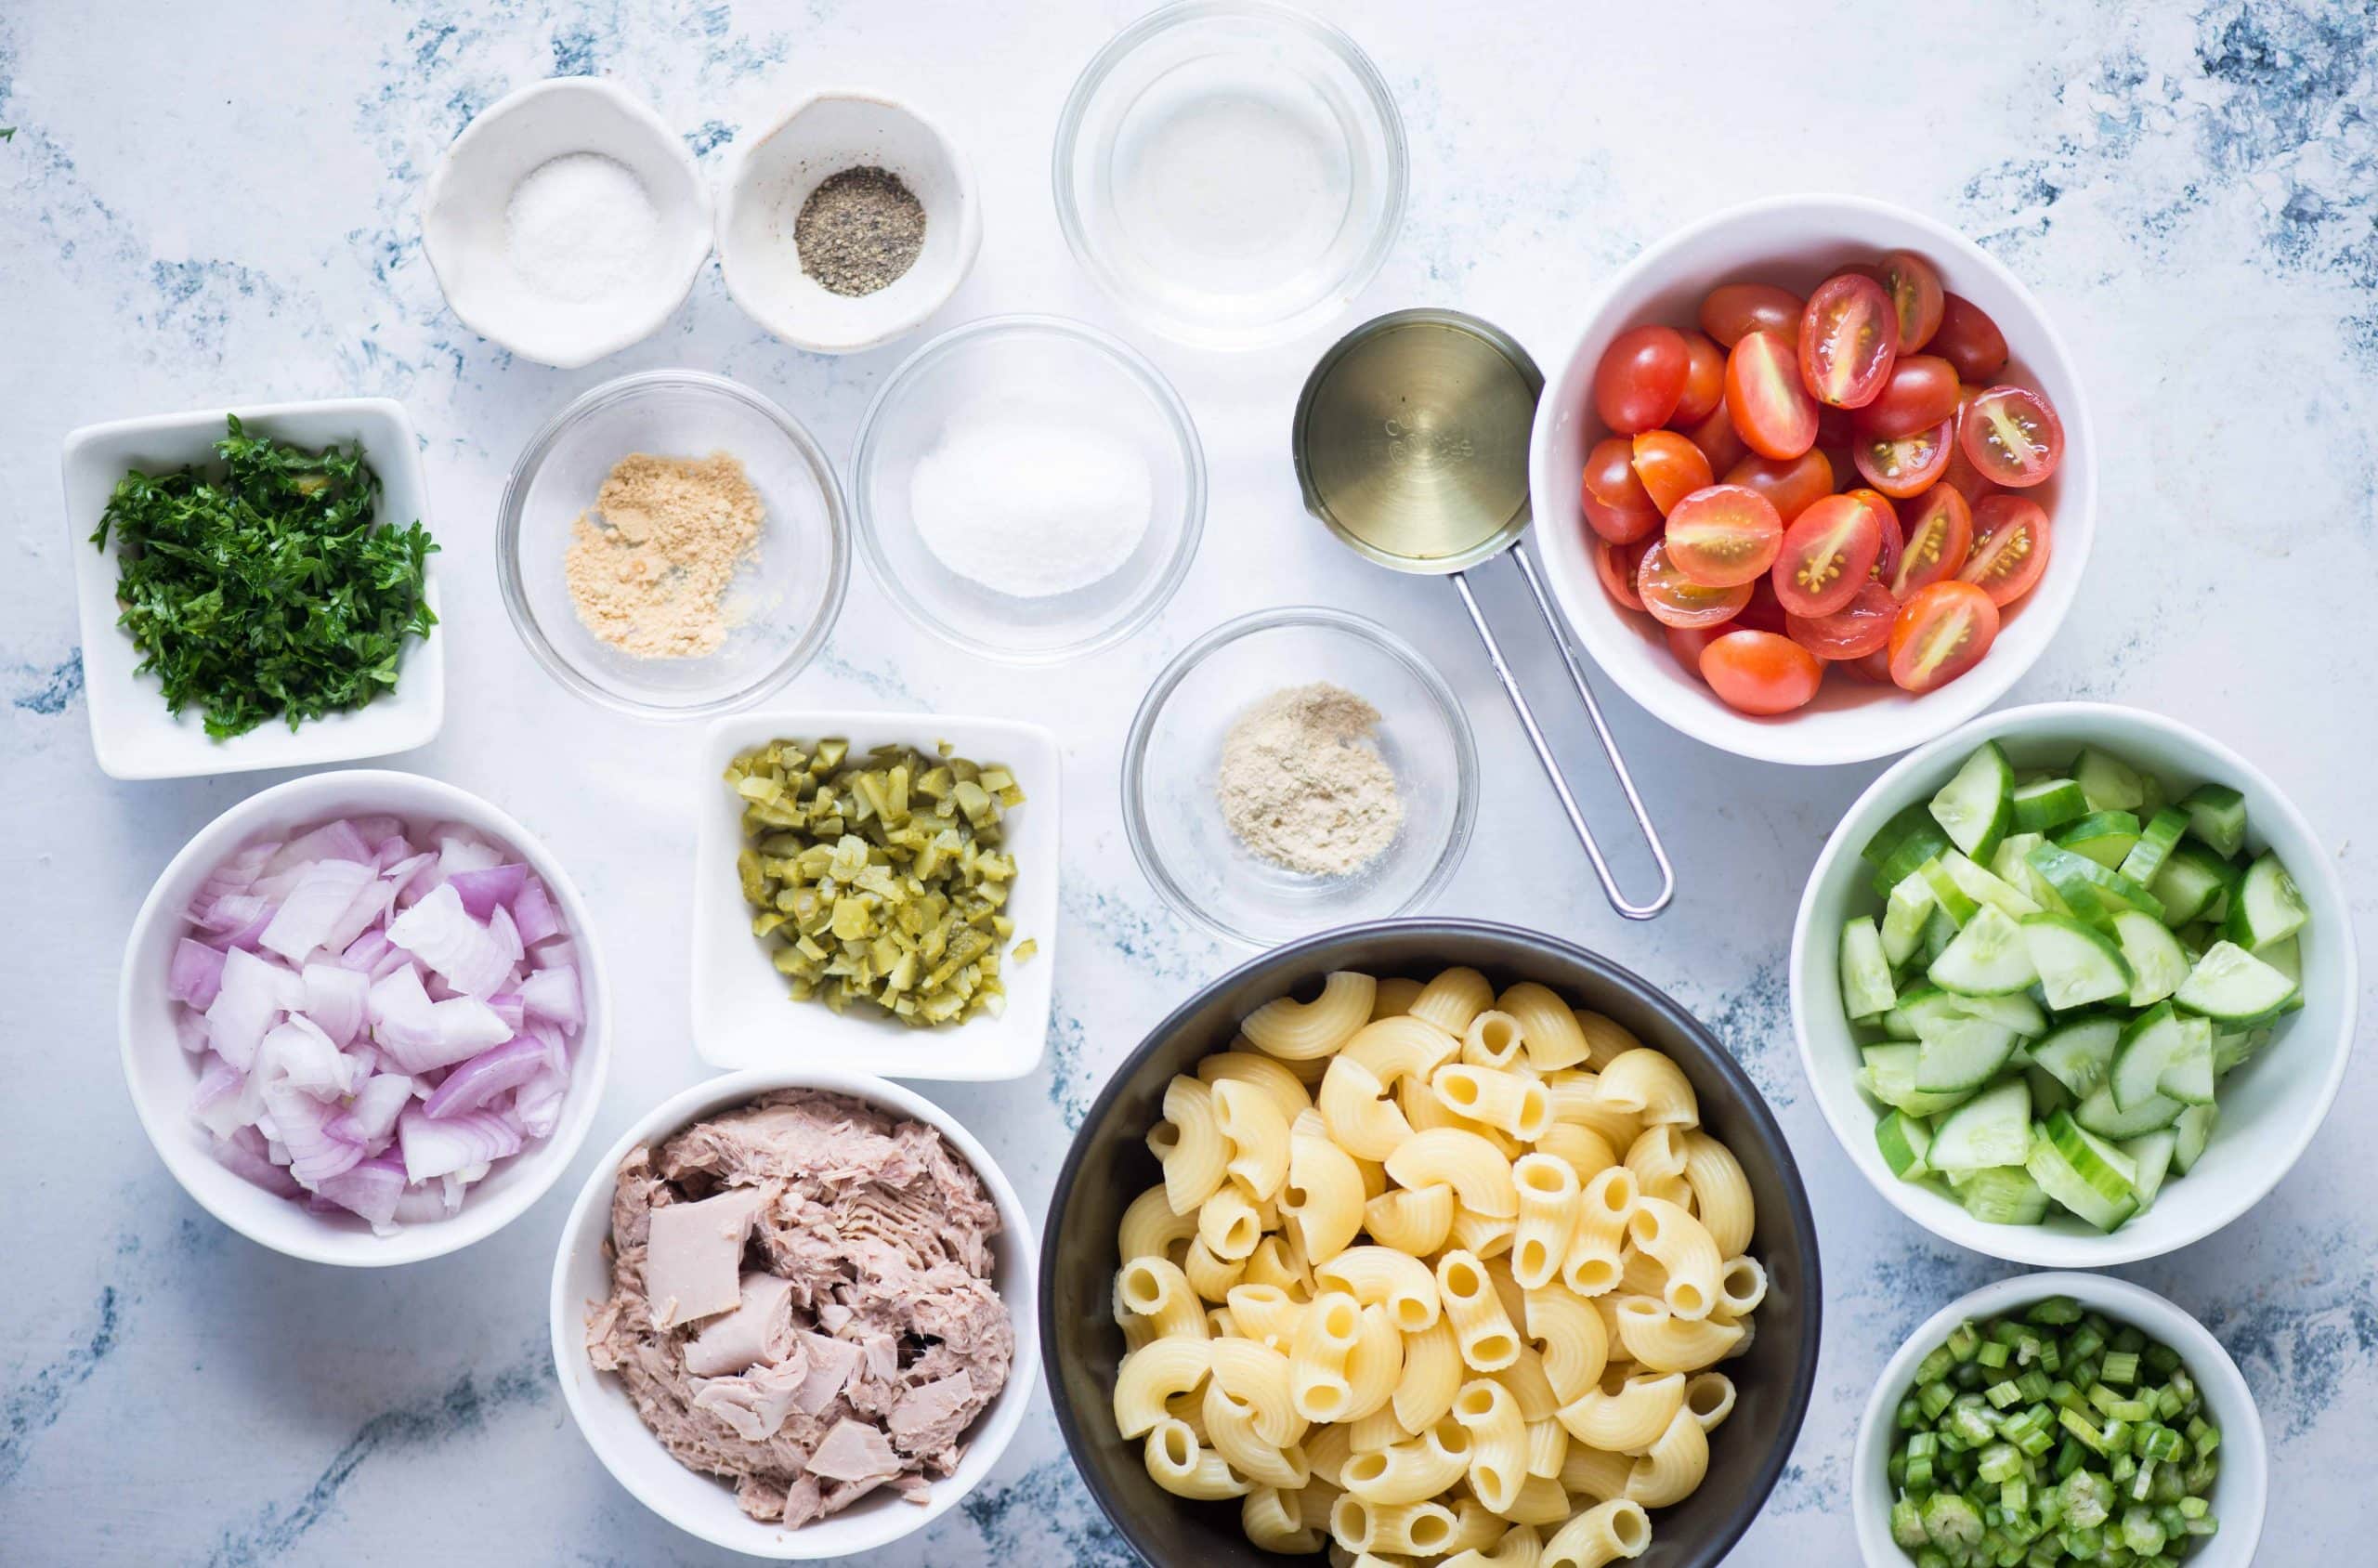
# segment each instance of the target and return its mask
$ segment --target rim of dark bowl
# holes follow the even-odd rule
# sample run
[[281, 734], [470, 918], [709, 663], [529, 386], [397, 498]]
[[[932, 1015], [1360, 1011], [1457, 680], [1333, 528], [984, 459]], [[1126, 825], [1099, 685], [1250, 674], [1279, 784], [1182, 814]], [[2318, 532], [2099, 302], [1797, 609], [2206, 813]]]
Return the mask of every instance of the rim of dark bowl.
[[1759, 1461], [1737, 1517], [1707, 1541], [1706, 1563], [1719, 1563], [1759, 1515], [1796, 1447], [1812, 1395], [1823, 1330], [1823, 1289], [1818, 1235], [1803, 1177], [1774, 1112], [1735, 1057], [1697, 1017], [1656, 986], [1601, 954], [1554, 936], [1487, 920], [1422, 916], [1394, 918], [1334, 928], [1274, 947], [1203, 985], [1167, 1014], [1109, 1074], [1071, 1140], [1055, 1183], [1043, 1229], [1037, 1293], [1042, 1355], [1041, 1372], [1068, 1456], [1106, 1520], [1143, 1562], [1157, 1562], [1096, 1471], [1078, 1460], [1090, 1443], [1060, 1385], [1058, 1364], [1064, 1351], [1056, 1319], [1056, 1246], [1089, 1141], [1136, 1067], [1218, 991], [1238, 987], [1276, 969], [1294, 967], [1313, 951], [1394, 934], [1455, 934], [1503, 942], [1582, 967], [1678, 1025], [1704, 1052], [1711, 1067], [1732, 1092], [1754, 1134], [1784, 1175], [1792, 1226], [1803, 1241], [1807, 1324], [1794, 1356], [1782, 1431]]

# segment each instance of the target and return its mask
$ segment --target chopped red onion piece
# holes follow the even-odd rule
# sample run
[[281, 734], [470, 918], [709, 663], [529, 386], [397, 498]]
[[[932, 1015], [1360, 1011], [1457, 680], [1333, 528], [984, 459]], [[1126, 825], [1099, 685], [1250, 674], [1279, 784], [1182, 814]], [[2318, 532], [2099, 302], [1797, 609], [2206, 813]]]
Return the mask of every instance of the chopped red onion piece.
[[509, 904], [518, 897], [528, 880], [528, 867], [516, 861], [480, 869], [463, 870], [451, 873], [448, 879], [465, 908], [475, 918], [487, 921], [497, 907]]
[[547, 969], [576, 964], [578, 960], [577, 946], [574, 939], [566, 934], [541, 941], [531, 950], [530, 957], [537, 968]]
[[565, 964], [536, 971], [522, 980], [519, 993], [526, 1011], [530, 1014], [572, 1028], [581, 1026], [584, 1016], [576, 966]]
[[532, 1037], [520, 1036], [471, 1058], [453, 1068], [426, 1100], [422, 1109], [433, 1119], [445, 1119], [487, 1106], [490, 1101], [531, 1078], [547, 1065], [544, 1044]]
[[364, 1023], [371, 979], [362, 972], [330, 963], [316, 962], [306, 964], [301, 976], [304, 991], [303, 1009], [307, 1016], [342, 1051], [353, 1044]]
[[236, 1096], [245, 1081], [244, 1075], [219, 1057], [208, 1056], [202, 1070], [193, 1097], [193, 1107], [203, 1110], [229, 1096]]
[[225, 954], [185, 936], [178, 940], [173, 955], [168, 974], [168, 994], [174, 1000], [182, 1001], [203, 1012], [211, 1006], [220, 987], [225, 961]]
[[268, 1083], [263, 1091], [264, 1105], [270, 1123], [269, 1132], [289, 1151], [291, 1175], [307, 1188], [318, 1188], [323, 1180], [349, 1169], [362, 1159], [361, 1146], [331, 1137], [325, 1127], [333, 1107], [291, 1083]]
[[333, 860], [370, 863], [372, 857], [371, 843], [351, 819], [340, 818], [316, 828], [283, 845], [264, 863], [263, 874], [271, 875], [285, 871], [308, 861]]
[[210, 1145], [214, 1157], [228, 1169], [274, 1196], [288, 1198], [300, 1197], [302, 1189], [284, 1169], [274, 1164], [261, 1152], [235, 1140], [218, 1137]]
[[511, 901], [510, 909], [515, 925], [523, 943], [531, 946], [559, 934], [561, 930], [559, 920], [542, 882], [532, 876], [528, 876], [518, 895]]
[[384, 1156], [359, 1162], [347, 1170], [321, 1181], [317, 1189], [320, 1197], [351, 1210], [370, 1222], [377, 1234], [392, 1234], [399, 1200], [408, 1184], [406, 1170], [399, 1160]]
[[558, 1070], [547, 1063], [517, 1089], [513, 1104], [519, 1123], [528, 1136], [541, 1139], [551, 1136], [557, 1124], [568, 1087], [566, 1068]]
[[511, 960], [483, 925], [471, 918], [450, 883], [435, 890], [391, 921], [386, 930], [390, 940], [448, 980], [456, 989], [476, 996], [492, 995], [500, 987]]
[[521, 1030], [527, 1022], [526, 1010], [519, 993], [516, 990], [509, 990], [487, 999], [487, 1003], [516, 1033]]
[[277, 911], [274, 903], [254, 894], [232, 894], [216, 899], [204, 917], [194, 923], [211, 934], [203, 939], [209, 945], [222, 949], [238, 948], [254, 950]]
[[432, 1119], [421, 1106], [410, 1106], [401, 1113], [399, 1124], [399, 1144], [410, 1181], [417, 1183], [460, 1171], [469, 1166], [518, 1153], [524, 1143], [519, 1133], [487, 1111], [464, 1112], [445, 1118]]
[[194, 1055], [205, 1052], [210, 1049], [208, 1026], [203, 1015], [185, 1008], [178, 1008], [173, 1013], [177, 1043], [183, 1051]]
[[399, 1114], [412, 1100], [412, 1082], [410, 1076], [384, 1073], [372, 1076], [359, 1087], [347, 1106], [332, 1118], [330, 1126], [334, 1135], [365, 1143], [385, 1137], [394, 1130]]
[[336, 1100], [350, 1090], [349, 1064], [320, 1028], [302, 1014], [294, 1014], [265, 1036], [255, 1055], [253, 1070], [268, 1084], [282, 1083], [320, 1100]]
[[247, 892], [263, 870], [264, 866], [281, 847], [281, 841], [262, 841], [245, 846], [216, 866], [202, 883], [189, 907], [188, 916], [194, 922], [200, 921], [203, 912], [227, 895]]
[[302, 984], [296, 975], [244, 949], [235, 948], [227, 954], [217, 996], [206, 1011], [210, 1044], [216, 1052], [243, 1072], [253, 1065], [258, 1044], [281, 1013], [302, 1003]]
[[[374, 879], [371, 866], [362, 860], [317, 860], [307, 869], [284, 896], [280, 908], [260, 936], [260, 945], [295, 964], [333, 937], [343, 918]], [[369, 914], [336, 944], [342, 947], [372, 921]]]

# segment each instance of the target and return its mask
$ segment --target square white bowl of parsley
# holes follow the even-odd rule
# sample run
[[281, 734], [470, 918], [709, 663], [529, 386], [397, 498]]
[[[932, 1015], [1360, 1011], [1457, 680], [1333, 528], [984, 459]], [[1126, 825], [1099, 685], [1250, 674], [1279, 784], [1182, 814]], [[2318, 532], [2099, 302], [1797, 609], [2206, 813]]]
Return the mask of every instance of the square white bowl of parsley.
[[444, 712], [443, 647], [425, 482], [413, 425], [397, 401], [358, 399], [188, 412], [86, 426], [69, 435], [62, 451], [67, 518], [75, 567], [86, 700], [98, 765], [116, 779], [154, 779], [326, 764], [411, 750], [435, 738]]

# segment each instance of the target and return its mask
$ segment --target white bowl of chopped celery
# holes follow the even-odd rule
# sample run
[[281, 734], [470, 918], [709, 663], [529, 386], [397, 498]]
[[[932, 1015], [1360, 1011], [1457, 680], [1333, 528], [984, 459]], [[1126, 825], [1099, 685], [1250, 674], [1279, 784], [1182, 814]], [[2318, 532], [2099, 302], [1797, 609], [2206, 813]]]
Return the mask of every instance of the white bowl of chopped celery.
[[[1982, 1509], [1947, 1484], [1905, 1486], [1891, 1459], [1917, 1431], [1936, 1436], [1925, 1461], [1953, 1472], [1960, 1465], [1944, 1428], [1995, 1477], [1976, 1486], [1983, 1503], [2020, 1501], [2032, 1548], [2063, 1545], [2064, 1521], [2046, 1530], [2042, 1514], [2074, 1505], [2100, 1547], [2153, 1548], [2144, 1561], [2179, 1560], [2187, 1568], [2249, 1568], [2261, 1533], [2267, 1499], [2267, 1444], [2249, 1386], [2225, 1349], [2191, 1314], [2155, 1292], [2115, 1277], [2079, 1273], [2021, 1274], [1983, 1287], [1945, 1306], [1907, 1339], [1877, 1379], [1859, 1428], [1852, 1457], [1851, 1508], [1867, 1568], [1902, 1568], [1988, 1522]], [[2143, 1464], [2141, 1433], [2172, 1457]], [[2158, 1473], [2168, 1464], [2184, 1481], [2157, 1488]], [[2082, 1391], [2070, 1374], [2085, 1365], [2091, 1387]], [[2145, 1501], [2126, 1496], [2147, 1470]], [[1904, 1400], [1917, 1402], [1908, 1428], [1900, 1419]], [[2086, 1470], [2100, 1479], [2071, 1481], [2066, 1470]], [[2144, 1418], [2133, 1405], [2157, 1396]], [[2172, 1427], [2173, 1437], [2154, 1437], [2157, 1425]], [[2086, 1561], [2068, 1552], [2055, 1561]]]
[[[918, 713], [758, 712], [721, 717], [707, 727], [690, 788], [698, 822], [692, 919], [692, 1025], [698, 1054], [717, 1068], [832, 1066], [898, 1078], [990, 1080], [1022, 1078], [1038, 1068], [1046, 1044], [1056, 957], [1061, 754], [1053, 733], [1031, 723]], [[754, 812], [789, 804], [799, 840], [760, 844], [747, 832], [746, 803]], [[798, 753], [754, 772], [747, 787], [727, 777], [730, 764], [777, 742], [798, 742]], [[747, 898], [740, 858], [748, 847], [765, 857], [766, 910]], [[898, 782], [869, 758], [877, 747], [914, 748]], [[887, 830], [897, 858], [884, 853], [884, 802], [902, 818]], [[904, 846], [939, 839], [945, 847], [920, 859]], [[816, 792], [822, 782], [840, 801], [820, 812]], [[800, 775], [791, 801], [773, 788]], [[814, 846], [818, 864], [792, 865]]]
[[2335, 1098], [2351, 1048], [2358, 986], [2350, 917], [2330, 850], [2267, 777], [2210, 738], [2168, 717], [2107, 704], [2057, 703], [1998, 712], [1925, 746], [1885, 773], [1847, 813], [1821, 855], [1796, 919], [1791, 962], [1792, 1016], [1805, 1068], [1832, 1130], [1874, 1187], [1904, 1214], [1947, 1240], [2009, 1261], [2045, 1266], [2104, 1266], [2157, 1256], [2206, 1236], [2261, 1201], [2300, 1157]]

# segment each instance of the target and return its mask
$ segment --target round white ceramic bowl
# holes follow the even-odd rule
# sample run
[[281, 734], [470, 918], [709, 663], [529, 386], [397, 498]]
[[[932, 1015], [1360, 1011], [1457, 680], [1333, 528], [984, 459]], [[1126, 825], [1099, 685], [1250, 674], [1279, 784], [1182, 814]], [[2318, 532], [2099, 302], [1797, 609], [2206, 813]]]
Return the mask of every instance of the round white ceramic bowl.
[[[533, 84], [510, 94], [481, 112], [448, 150], [427, 185], [423, 210], [424, 250], [451, 309], [473, 331], [525, 358], [563, 369], [580, 367], [649, 336], [685, 300], [712, 247], [711, 199], [690, 150], [646, 103], [608, 82], [590, 77], [564, 77]], [[554, 158], [589, 151], [621, 163], [640, 179], [655, 209], [660, 231], [649, 265], [632, 285], [590, 300], [565, 300], [543, 294], [522, 278], [506, 255], [507, 210], [512, 193], [523, 178]]]
[[2267, 1509], [2268, 1459], [2266, 1436], [2249, 1387], [2228, 1352], [2195, 1317], [2154, 1291], [2117, 1278], [2086, 1273], [2022, 1274], [1981, 1287], [1945, 1306], [1911, 1335], [1888, 1362], [1872, 1392], [1853, 1447], [1851, 1506], [1865, 1568], [1910, 1568], [1914, 1561], [1889, 1536], [1888, 1512], [1895, 1497], [1886, 1470], [1896, 1435], [1895, 1411], [1913, 1379], [1915, 1365], [1966, 1320], [1978, 1322], [2023, 1310], [2048, 1297], [2066, 1296], [2176, 1351], [2202, 1392], [2211, 1423], [2221, 1429], [2220, 1469], [2209, 1501], [2219, 1530], [2195, 1546], [2185, 1560], [2189, 1568], [2250, 1568]]
[[[1030, 1220], [1006, 1177], [971, 1133], [948, 1112], [910, 1090], [866, 1075], [824, 1068], [755, 1068], [711, 1078], [679, 1092], [637, 1119], [594, 1168], [564, 1226], [552, 1279], [548, 1314], [557, 1377], [572, 1417], [606, 1468], [638, 1500], [673, 1525], [713, 1545], [758, 1557], [783, 1560], [831, 1559], [880, 1548], [915, 1533], [941, 1516], [984, 1481], [1013, 1437], [1039, 1382], [1036, 1238]], [[661, 1141], [702, 1117], [738, 1106], [767, 1091], [794, 1087], [843, 1093], [937, 1128], [980, 1177], [1002, 1223], [994, 1244], [996, 1286], [1015, 1326], [1015, 1352], [1005, 1388], [964, 1435], [965, 1453], [954, 1476], [933, 1482], [930, 1498], [921, 1508], [882, 1489], [841, 1511], [793, 1531], [744, 1514], [726, 1483], [686, 1468], [653, 1437], [619, 1379], [595, 1370], [583, 1347], [587, 1314], [610, 1293], [610, 1264], [605, 1254], [616, 1171], [634, 1146]]]
[[[1811, 195], [1770, 198], [1718, 213], [1647, 248], [1598, 293], [1579, 336], [1548, 377], [1535, 421], [1529, 462], [1537, 547], [1561, 611], [1588, 654], [1638, 703], [1687, 736], [1749, 758], [1798, 764], [1839, 764], [1895, 754], [1944, 733], [1987, 709], [2033, 664], [2063, 621], [2087, 563], [2094, 530], [2097, 466], [2088, 403], [2069, 351], [2033, 296], [2004, 266], [1957, 231], [1911, 211], [1867, 198]], [[1869, 262], [1901, 247], [1918, 253], [1938, 268], [1946, 288], [1983, 307], [2003, 330], [2011, 352], [2005, 378], [2037, 387], [2056, 405], [2067, 439], [2059, 472], [2028, 494], [2049, 511], [2054, 526], [2051, 562], [2034, 590], [2006, 610], [1996, 644], [1972, 672], [1923, 697], [1842, 677], [1829, 678], [1808, 708], [1764, 719], [1731, 711], [1670, 655], [1657, 622], [1616, 606], [1601, 584], [1579, 503], [1585, 453], [1606, 433], [1593, 412], [1590, 383], [1604, 348], [1620, 331], [1647, 322], [1692, 326], [1702, 296], [1726, 281], [1768, 281], [1804, 294], [1847, 263]]]
[[[229, 808], [194, 836], [164, 869], [137, 912], [127, 940], [119, 980], [119, 1043], [126, 1081], [141, 1125], [172, 1174], [204, 1209], [248, 1238], [292, 1257], [344, 1266], [391, 1266], [444, 1255], [491, 1235], [523, 1212], [550, 1188], [582, 1143], [601, 1098], [608, 1066], [611, 1010], [608, 973], [587, 906], [561, 864], [519, 822], [485, 800], [440, 780], [396, 771], [348, 769], [307, 775], [268, 789]], [[174, 946], [189, 927], [183, 911], [216, 864], [249, 842], [359, 814], [394, 814], [417, 831], [445, 822], [464, 823], [515, 851], [547, 886], [580, 952], [579, 965], [587, 1014], [561, 1116], [553, 1135], [498, 1165], [487, 1179], [471, 1186], [459, 1214], [441, 1222], [410, 1225], [382, 1237], [353, 1216], [315, 1214], [302, 1203], [266, 1193], [216, 1162], [190, 1107], [198, 1069], [177, 1042], [165, 981]]]
[[[810, 95], [742, 151], [725, 181], [717, 216], [717, 243], [725, 282], [738, 305], [780, 340], [814, 353], [843, 354], [880, 346], [915, 328], [950, 298], [974, 262], [981, 242], [981, 199], [967, 160], [956, 143], [919, 111], [884, 95], [856, 89]], [[871, 294], [847, 297], [829, 290], [804, 272], [795, 241], [795, 223], [805, 201], [827, 177], [859, 165], [891, 171], [916, 196], [927, 217], [922, 247], [908, 272]]]
[[[2045, 1267], [2102, 1267], [2154, 1257], [2201, 1239], [2245, 1213], [2277, 1185], [2306, 1148], [2336, 1096], [2352, 1050], [2358, 986], [2354, 934], [2343, 888], [2327, 845], [2264, 773], [2210, 737], [2161, 714], [2111, 705], [2076, 702], [2021, 707], [1993, 713], [1926, 746], [1886, 771], [1846, 813], [1818, 858], [1797, 914], [1790, 957], [1790, 1010], [1805, 1071], [1833, 1132], [1869, 1183], [1901, 1212], [1942, 1238], [1993, 1257]], [[2169, 1181], [2147, 1211], [2108, 1235], [2058, 1209], [2045, 1225], [2001, 1225], [1978, 1221], [1944, 1193], [1895, 1177], [1880, 1155], [1874, 1128], [1883, 1110], [1859, 1089], [1859, 1039], [1843, 1013], [1838, 973], [1838, 936], [1846, 919], [1879, 910], [1861, 849], [1893, 814], [1937, 792], [1976, 746], [1996, 739], [2018, 768], [2064, 765], [2086, 743], [2184, 787], [2208, 781], [2228, 784], [2246, 797], [2250, 848], [2275, 851], [2294, 876], [2312, 915], [2300, 938], [2304, 1007], [2279, 1023], [2269, 1046], [2223, 1080], [2213, 1137], [2195, 1169]]]

